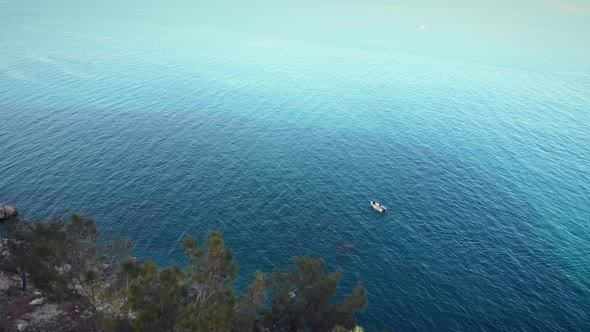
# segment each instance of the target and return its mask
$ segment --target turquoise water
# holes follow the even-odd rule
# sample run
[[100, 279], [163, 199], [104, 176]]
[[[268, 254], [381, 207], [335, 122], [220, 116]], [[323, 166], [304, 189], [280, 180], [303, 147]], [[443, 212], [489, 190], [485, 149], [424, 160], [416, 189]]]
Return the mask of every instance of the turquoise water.
[[[432, 2], [253, 1], [160, 1], [92, 4], [61, 0], [49, 2], [0, 0], [0, 202], [19, 206], [25, 218], [49, 218], [79, 211], [93, 216], [104, 229], [135, 239], [137, 254], [165, 264], [182, 260], [179, 239], [189, 234], [203, 235], [210, 229], [221, 230], [240, 261], [239, 288], [250, 281], [253, 270], [287, 266], [292, 255], [314, 254], [345, 270], [344, 288], [362, 279], [369, 292], [369, 306], [359, 320], [368, 330], [490, 330], [590, 331], [590, 48], [586, 39], [590, 26], [590, 6], [582, 2], [450, 2], [443, 5]], [[367, 203], [374, 198], [391, 207], [388, 215], [375, 214]]]

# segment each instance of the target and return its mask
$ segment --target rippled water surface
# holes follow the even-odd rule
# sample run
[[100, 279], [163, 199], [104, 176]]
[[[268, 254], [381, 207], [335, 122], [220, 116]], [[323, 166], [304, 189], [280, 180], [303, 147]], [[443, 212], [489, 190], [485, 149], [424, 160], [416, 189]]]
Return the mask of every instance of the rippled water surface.
[[[103, 228], [134, 239], [138, 255], [149, 257], [163, 264], [182, 260], [179, 239], [189, 234], [204, 235], [209, 229], [221, 230], [240, 261], [239, 288], [250, 281], [252, 271], [288, 265], [291, 256], [309, 254], [325, 258], [331, 267], [345, 270], [343, 286], [349, 288], [360, 278], [369, 291], [369, 305], [359, 322], [369, 330], [491, 330], [590, 331], [590, 54], [584, 32], [589, 31], [590, 8], [583, 3], [533, 2], [483, 2], [477, 5], [455, 1], [443, 7], [433, 2], [300, 2], [163, 2], [82, 4], [63, 0], [47, 2], [0, 0], [0, 202], [18, 206], [25, 218], [47, 218], [77, 211], [93, 216]], [[375, 213], [367, 203], [374, 198], [391, 208], [385, 216]]]

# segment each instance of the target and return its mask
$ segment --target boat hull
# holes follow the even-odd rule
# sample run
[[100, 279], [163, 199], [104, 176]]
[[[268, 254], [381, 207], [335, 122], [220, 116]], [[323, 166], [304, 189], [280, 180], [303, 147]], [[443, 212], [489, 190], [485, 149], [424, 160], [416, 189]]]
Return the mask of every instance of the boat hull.
[[374, 201], [371, 201], [371, 205], [373, 209], [381, 213], [385, 213], [387, 210], [387, 208], [380, 204]]

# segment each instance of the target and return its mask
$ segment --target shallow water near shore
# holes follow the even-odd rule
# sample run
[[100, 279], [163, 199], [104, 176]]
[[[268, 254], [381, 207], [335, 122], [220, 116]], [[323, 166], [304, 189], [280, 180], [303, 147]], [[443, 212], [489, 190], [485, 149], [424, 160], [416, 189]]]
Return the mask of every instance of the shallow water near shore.
[[[584, 331], [590, 329], [590, 112], [590, 52], [576, 32], [587, 27], [583, 7], [545, 7], [545, 1], [525, 20], [513, 19], [510, 13], [522, 11], [525, 2], [506, 9], [483, 5], [471, 7], [457, 0], [453, 12], [426, 1], [414, 5], [325, 2], [293, 4], [258, 1], [248, 6], [232, 1], [166, 4], [162, 2], [86, 5], [61, 0], [52, 3], [0, 1], [0, 202], [17, 206], [24, 218], [49, 218], [77, 211], [95, 218], [103, 230], [134, 239], [137, 255], [165, 264], [183, 261], [180, 240], [189, 233], [202, 238], [209, 229], [221, 230], [240, 265], [239, 288], [251, 282], [253, 271], [288, 266], [291, 256], [309, 254], [325, 258], [330, 268], [344, 269], [343, 291], [361, 279], [369, 292], [369, 305], [358, 321], [368, 330], [523, 330]], [[370, 209], [370, 199], [386, 204], [390, 212], [381, 215]], [[496, 23], [495, 18], [519, 32], [507, 35]]]

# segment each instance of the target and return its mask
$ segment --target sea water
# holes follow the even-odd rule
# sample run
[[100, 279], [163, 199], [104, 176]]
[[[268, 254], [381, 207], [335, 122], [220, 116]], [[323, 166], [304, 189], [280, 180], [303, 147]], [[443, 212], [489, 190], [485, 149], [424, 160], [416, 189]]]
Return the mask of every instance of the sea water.
[[[369, 305], [358, 321], [365, 329], [489, 331], [496, 330], [590, 331], [590, 49], [586, 38], [590, 27], [590, 7], [584, 2], [536, 1], [358, 1], [101, 1], [1, 1], [0, 6], [0, 203], [16, 205], [25, 219], [63, 217], [74, 211], [93, 217], [104, 231], [134, 239], [136, 254], [164, 264], [183, 263], [180, 241], [187, 234], [202, 237], [210, 230], [220, 230], [240, 263], [238, 289], [252, 281], [252, 272], [288, 266], [294, 255], [313, 255], [326, 259], [329, 270], [343, 269], [342, 294], [360, 279], [368, 290]], [[368, 201], [377, 200], [389, 207], [388, 214], [377, 214]]]

